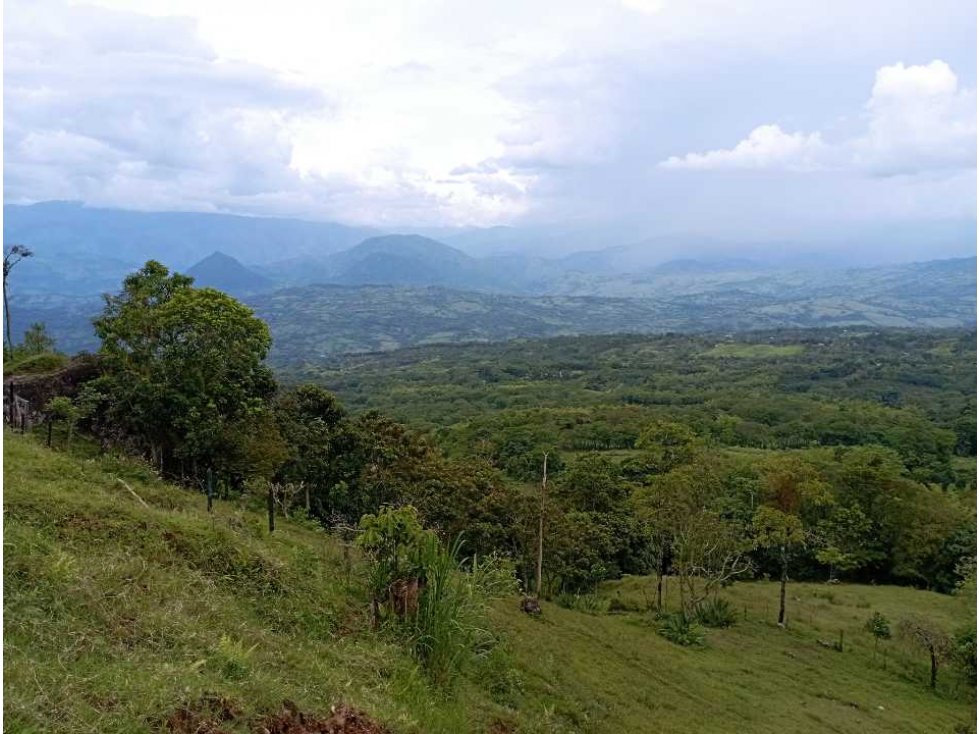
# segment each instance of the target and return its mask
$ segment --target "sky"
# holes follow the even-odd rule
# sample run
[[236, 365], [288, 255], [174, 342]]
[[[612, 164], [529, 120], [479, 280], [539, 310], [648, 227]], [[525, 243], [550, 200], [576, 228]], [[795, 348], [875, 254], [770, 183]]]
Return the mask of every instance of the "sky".
[[628, 227], [641, 234], [692, 233], [733, 238], [790, 239], [799, 232], [975, 219], [976, 210], [976, 4], [971, 0], [512, 0], [309, 1], [191, 0], [7, 0], [4, 4], [4, 197], [6, 204], [61, 199], [130, 209], [211, 211], [310, 218], [389, 228], [488, 226]]

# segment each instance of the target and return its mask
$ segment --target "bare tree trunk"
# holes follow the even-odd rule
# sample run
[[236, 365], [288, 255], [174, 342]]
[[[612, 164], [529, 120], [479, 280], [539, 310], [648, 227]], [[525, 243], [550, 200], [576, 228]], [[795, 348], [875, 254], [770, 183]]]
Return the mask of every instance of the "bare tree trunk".
[[784, 626], [786, 617], [785, 607], [786, 593], [786, 589], [788, 578], [788, 557], [784, 546], [781, 550], [781, 572], [780, 595], [780, 602], [778, 622], [779, 626]]
[[3, 292], [4, 312], [6, 331], [6, 336], [8, 348], [12, 349], [13, 345], [11, 333], [11, 327], [9, 307], [7, 287], [7, 281], [4, 277], [3, 284]]
[[269, 534], [273, 533], [275, 529], [274, 500], [273, 486], [270, 482], [268, 489], [267, 505], [268, 515], [268, 524]]
[[540, 599], [542, 591], [543, 538], [544, 532], [545, 497], [546, 497], [547, 472], [547, 463], [548, 455], [545, 451], [543, 462], [543, 472], [541, 485], [540, 502], [539, 529], [536, 571], [536, 597]]

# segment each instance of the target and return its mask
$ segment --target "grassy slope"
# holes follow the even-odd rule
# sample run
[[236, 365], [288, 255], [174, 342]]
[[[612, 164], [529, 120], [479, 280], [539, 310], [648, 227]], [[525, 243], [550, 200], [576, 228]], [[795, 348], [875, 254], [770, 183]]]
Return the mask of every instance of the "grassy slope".
[[[5, 731], [114, 732], [153, 731], [153, 719], [209, 690], [235, 699], [250, 716], [274, 708], [286, 697], [305, 710], [322, 711], [340, 700], [365, 708], [398, 731], [486, 731], [497, 718], [519, 731], [670, 732], [951, 732], [955, 724], [973, 719], [972, 690], [932, 692], [923, 685], [924, 660], [906, 667], [893, 649], [888, 670], [872, 661], [870, 639], [859, 627], [874, 608], [895, 619], [910, 610], [940, 620], [951, 630], [964, 615], [960, 600], [908, 589], [793, 585], [790, 598], [791, 630], [781, 632], [771, 622], [778, 594], [774, 584], [737, 584], [727, 594], [747, 618], [730, 630], [711, 632], [705, 650], [680, 649], [655, 635], [638, 614], [591, 616], [546, 604], [543, 620], [527, 618], [508, 600], [494, 611], [495, 622], [507, 631], [515, 669], [497, 691], [465, 680], [454, 698], [433, 694], [402, 649], [368, 632], [354, 566], [350, 584], [341, 546], [322, 532], [284, 521], [270, 538], [261, 515], [220, 502], [213, 517], [205, 514], [201, 497], [163, 484], [132, 463], [70, 457], [8, 432], [4, 440], [4, 645]], [[604, 590], [636, 603], [647, 580], [627, 579]], [[815, 638], [834, 639], [843, 628], [848, 651], [841, 654], [817, 646]], [[145, 509], [116, 478], [122, 477], [148, 505]]]

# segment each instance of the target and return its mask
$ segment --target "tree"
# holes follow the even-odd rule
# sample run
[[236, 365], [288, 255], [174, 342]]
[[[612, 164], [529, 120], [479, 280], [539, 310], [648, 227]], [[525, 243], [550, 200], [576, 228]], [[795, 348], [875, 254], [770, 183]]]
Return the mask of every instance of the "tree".
[[6, 335], [8, 348], [13, 348], [9, 305], [8, 284], [8, 278], [13, 268], [22, 260], [33, 256], [33, 252], [28, 248], [22, 245], [14, 244], [7, 251], [4, 256], [3, 267], [3, 285], [4, 313], [6, 324]]
[[751, 570], [751, 562], [748, 553], [751, 547], [750, 541], [738, 523], [723, 518], [716, 512], [706, 508], [689, 514], [678, 526], [673, 543], [674, 567], [679, 577], [681, 594], [681, 612], [685, 620], [690, 620], [701, 603], [723, 586]]
[[753, 519], [753, 525], [756, 547], [771, 550], [777, 554], [780, 570], [780, 595], [778, 624], [784, 627], [786, 619], [786, 590], [788, 579], [789, 564], [793, 551], [803, 545], [806, 539], [801, 519], [796, 515], [784, 512], [772, 506], [763, 505], [757, 510]]
[[953, 651], [952, 640], [949, 635], [932, 622], [921, 617], [912, 617], [901, 620], [899, 624], [899, 631], [902, 637], [913, 646], [928, 653], [930, 660], [930, 685], [931, 689], [936, 689], [938, 671], [940, 667], [951, 655]]
[[857, 506], [838, 507], [829, 517], [819, 522], [815, 533], [817, 541], [821, 546], [816, 553], [816, 560], [829, 566], [829, 580], [834, 581], [838, 571], [846, 572], [853, 571], [864, 566], [868, 563], [883, 557], [876, 538], [873, 534], [873, 523]]
[[[663, 586], [669, 562], [672, 558], [676, 569], [676, 553], [680, 536], [686, 534], [687, 544], [683, 544], [687, 552], [692, 552], [693, 546], [688, 544], [696, 536], [689, 528], [701, 512], [716, 509], [721, 499], [722, 485], [712, 465], [705, 458], [675, 468], [669, 472], [651, 477], [648, 485], [638, 490], [632, 499], [636, 514], [648, 533], [648, 546], [657, 578], [656, 607], [661, 611], [663, 607]], [[687, 562], [693, 564], [693, 559], [688, 555]]]
[[689, 463], [679, 466], [664, 474], [654, 475], [647, 486], [637, 490], [632, 500], [637, 516], [648, 533], [648, 548], [657, 576], [656, 607], [663, 610], [663, 582], [669, 564], [678, 578], [681, 597], [681, 612], [688, 620], [699, 604], [717, 589], [750, 570], [751, 564], [748, 556], [751, 546], [743, 523], [723, 512], [725, 505], [725, 486], [717, 472], [715, 457], [702, 455]]
[[[148, 261], [144, 267], [124, 280], [122, 293], [106, 297], [104, 314], [95, 321], [96, 332], [101, 339], [105, 370], [98, 389], [108, 397], [112, 422], [148, 450], [154, 463], [169, 473], [201, 477], [206, 467], [213, 466], [227, 475], [250, 470], [242, 465], [242, 443], [260, 415], [265, 412], [276, 385], [270, 371], [263, 362], [272, 341], [266, 324], [254, 316], [251, 310], [229, 296], [213, 289], [193, 289], [191, 277], [171, 273], [158, 262]], [[233, 457], [233, 468], [224, 458]]]
[[752, 520], [755, 544], [757, 548], [768, 550], [776, 554], [780, 571], [780, 596], [778, 624], [783, 627], [786, 622], [786, 591], [790, 561], [795, 551], [805, 545], [807, 537], [801, 516], [811, 507], [826, 504], [829, 500], [828, 486], [823, 482], [813, 466], [792, 456], [773, 459], [763, 469], [764, 504], [758, 507]]
[[78, 421], [82, 416], [82, 411], [67, 396], [57, 396], [48, 401], [44, 409], [48, 425], [47, 436], [47, 445], [51, 447], [52, 427], [55, 422], [62, 422], [66, 425], [67, 441], [70, 445], [71, 438]]
[[696, 455], [700, 442], [696, 434], [684, 424], [666, 421], [655, 421], [642, 432], [636, 442], [636, 448], [641, 451], [640, 462], [646, 470], [655, 473], [664, 473], [692, 461]]
[[54, 339], [48, 334], [45, 324], [41, 322], [34, 322], [25, 333], [22, 345], [20, 349], [24, 354], [29, 355], [41, 354], [54, 351], [55, 343]]
[[333, 394], [315, 385], [302, 385], [279, 396], [274, 407], [278, 429], [284, 439], [288, 454], [276, 474], [276, 481], [303, 487], [307, 509], [315, 516], [325, 521], [340, 517], [349, 522], [354, 522], [368, 509], [356, 501], [356, 484], [363, 462], [362, 442], [351, 424], [343, 407]]
[[570, 507], [580, 511], [607, 513], [622, 505], [629, 492], [629, 487], [622, 479], [620, 470], [613, 462], [597, 453], [588, 453], [573, 461], [566, 469], [557, 485], [557, 496]]
[[889, 622], [885, 616], [876, 610], [869, 619], [865, 622], [864, 629], [874, 636], [874, 653], [876, 657], [879, 641], [890, 639], [892, 635]]

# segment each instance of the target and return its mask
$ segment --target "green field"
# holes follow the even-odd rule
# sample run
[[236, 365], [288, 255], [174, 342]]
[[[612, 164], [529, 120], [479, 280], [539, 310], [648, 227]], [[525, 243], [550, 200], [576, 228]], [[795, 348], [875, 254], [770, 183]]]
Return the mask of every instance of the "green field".
[[[451, 694], [434, 689], [406, 651], [383, 633], [370, 631], [360, 563], [337, 539], [310, 525], [283, 520], [270, 537], [262, 514], [242, 502], [218, 502], [213, 516], [206, 513], [202, 496], [161, 483], [143, 465], [109, 457], [69, 455], [8, 431], [5, 437], [4, 550], [4, 729], [10, 732], [163, 732], [168, 714], [207, 695], [227, 700], [237, 714], [214, 731], [253, 731], [258, 718], [291, 699], [303, 711], [324, 714], [341, 701], [362, 708], [397, 732], [943, 732], [966, 731], [975, 717], [973, 687], [943, 668], [938, 692], [928, 690], [926, 657], [908, 654], [897, 640], [884, 643], [887, 664], [861, 626], [875, 609], [894, 621], [910, 613], [925, 616], [951, 631], [974, 624], [974, 613], [961, 598], [898, 587], [808, 584], [789, 586], [789, 629], [774, 625], [778, 586], [763, 581], [737, 584], [722, 592], [740, 613], [734, 628], [709, 631], [704, 648], [680, 648], [658, 636], [642, 606], [652, 581], [636, 577], [606, 584], [600, 592], [631, 612], [591, 615], [546, 603], [540, 621], [519, 612], [516, 598], [501, 600], [492, 614], [507, 651], [472, 669]], [[836, 641], [843, 631], [843, 653], [820, 646], [816, 639]]]

